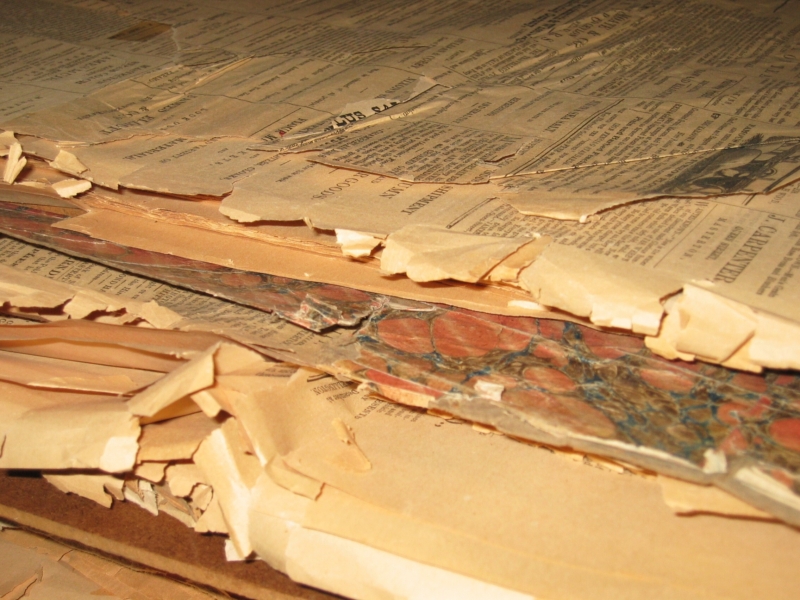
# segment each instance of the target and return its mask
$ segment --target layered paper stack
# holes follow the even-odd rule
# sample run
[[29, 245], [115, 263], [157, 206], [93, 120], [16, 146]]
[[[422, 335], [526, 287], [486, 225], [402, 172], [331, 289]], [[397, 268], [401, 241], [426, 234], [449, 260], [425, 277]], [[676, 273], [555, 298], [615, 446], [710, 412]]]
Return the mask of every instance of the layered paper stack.
[[[228, 535], [230, 558], [260, 557], [298, 581], [357, 598], [394, 597], [790, 597], [800, 544], [800, 357], [797, 268], [800, 231], [799, 15], [787, 3], [714, 1], [645, 4], [600, 0], [579, 3], [375, 3], [67, 2], [38, 0], [8, 9], [0, 28], [8, 56], [0, 75], [0, 139], [6, 159], [0, 197], [0, 299], [10, 322], [1, 329], [0, 469], [40, 469], [57, 487], [109, 504], [113, 497], [172, 515], [198, 531]], [[678, 513], [728, 515], [677, 518]]]

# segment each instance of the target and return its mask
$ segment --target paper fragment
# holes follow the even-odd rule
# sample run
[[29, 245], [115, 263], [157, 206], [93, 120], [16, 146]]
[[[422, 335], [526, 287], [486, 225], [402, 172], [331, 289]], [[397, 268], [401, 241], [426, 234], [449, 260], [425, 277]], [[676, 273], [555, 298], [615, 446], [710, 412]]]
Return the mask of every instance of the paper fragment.
[[61, 198], [72, 198], [79, 194], [90, 190], [92, 186], [91, 182], [84, 180], [66, 179], [52, 184], [52, 187]]
[[219, 392], [218, 392], [212, 388], [210, 388], [191, 394], [190, 398], [200, 409], [205, 416], [209, 418], [213, 418], [217, 416], [222, 409], [222, 405], [218, 400]]
[[[76, 360], [83, 360], [80, 352], [85, 351], [89, 357], [84, 362], [103, 364], [98, 358], [105, 358], [110, 366], [130, 366], [132, 362], [148, 357], [156, 359], [137, 368], [159, 372], [168, 372], [183, 363], [183, 359], [195, 356], [222, 339], [212, 333], [173, 331], [132, 327], [118, 327], [85, 320], [69, 320], [23, 327], [0, 327], [0, 341], [12, 343], [17, 342], [40, 346], [47, 342], [57, 343], [62, 340], [81, 347], [69, 346], [69, 352], [76, 352], [68, 356], [52, 356], [56, 358], [69, 358], [74, 355]], [[137, 352], [129, 355], [129, 349]], [[105, 352], [94, 353], [98, 349]], [[17, 351], [20, 347], [11, 347]]]
[[218, 498], [215, 496], [210, 498], [210, 502], [195, 523], [194, 530], [199, 533], [213, 533], [229, 535], [230, 531], [222, 512]]
[[63, 310], [73, 318], [78, 319], [84, 318], [95, 312], [108, 312], [113, 313], [125, 308], [126, 314], [120, 315], [118, 324], [132, 321], [141, 318], [159, 328], [169, 328], [182, 319], [179, 315], [165, 307], [159, 305], [153, 301], [146, 302], [113, 296], [90, 289], [79, 289]]
[[186, 460], [190, 459], [201, 443], [219, 424], [200, 413], [196, 413], [191, 415], [175, 418], [158, 423], [144, 425], [139, 443], [137, 462]]
[[165, 470], [168, 463], [164, 462], [142, 462], [135, 466], [133, 473], [136, 477], [155, 484], [162, 482], [165, 476]]
[[[3, 407], [4, 418], [9, 419], [3, 430], [6, 437], [0, 457], [0, 469], [100, 469], [110, 472], [126, 472], [134, 466], [140, 429], [136, 418], [129, 413], [124, 403], [117, 399], [96, 395], [84, 395], [61, 392], [47, 393], [9, 384], [0, 384], [1, 393], [17, 406]], [[40, 439], [48, 439], [48, 444], [41, 444]]]
[[241, 556], [249, 556], [253, 550], [249, 535], [249, 519], [248, 515], [251, 489], [255, 484], [261, 471], [256, 457], [246, 454], [235, 419], [228, 419], [221, 427], [213, 431], [200, 447], [194, 457], [195, 462], [202, 470], [206, 479], [214, 489], [214, 497], [218, 499], [220, 508], [234, 545]]
[[362, 258], [370, 255], [376, 247], [382, 243], [382, 240], [361, 232], [342, 229], [335, 229], [337, 243], [341, 246], [343, 254], [346, 256], [356, 258]]
[[531, 264], [552, 241], [550, 237], [544, 236], [535, 239], [529, 243], [524, 245], [504, 259], [486, 275], [486, 280], [493, 282], [501, 282], [512, 283], [517, 282], [520, 272]]
[[[211, 508], [215, 501], [213, 490], [205, 481], [202, 470], [199, 470], [200, 475], [200, 479], [198, 483], [196, 483], [190, 494], [190, 502], [194, 510], [197, 511], [203, 512]], [[218, 505], [216, 510], [219, 510]]]
[[[145, 302], [122, 297], [118, 297], [56, 281], [27, 272], [0, 265], [0, 300], [16, 308], [55, 308], [64, 305], [64, 313], [76, 319], [83, 318], [95, 312], [107, 311], [112, 313], [123, 310], [127, 312], [113, 319], [116, 323], [125, 323], [141, 318], [160, 328], [168, 328], [182, 319], [179, 315], [153, 301]], [[49, 315], [49, 319], [64, 319], [63, 315]]]
[[170, 491], [167, 486], [159, 485], [154, 486], [159, 511], [167, 514], [178, 520], [188, 527], [194, 528], [196, 521], [193, 509], [187, 501], [181, 498], [175, 497]]
[[678, 351], [707, 358], [717, 362], [723, 362], [754, 335], [756, 328], [756, 316], [750, 308], [737, 302], [730, 301], [708, 290], [692, 285], [686, 285], [682, 296], [677, 303], [681, 326], [676, 345]]
[[783, 369], [800, 369], [800, 327], [795, 323], [770, 315], [757, 312], [755, 316], [756, 320], [756, 331], [748, 347], [749, 358], [757, 364], [768, 368]]
[[82, 391], [90, 391], [102, 393], [123, 395], [145, 387], [160, 378], [160, 374], [140, 370], [89, 364], [67, 360], [30, 356], [0, 350], [0, 378], [9, 381], [33, 387]]
[[49, 164], [53, 167], [57, 169], [71, 174], [78, 175], [87, 170], [87, 167], [81, 163], [79, 159], [73, 154], [63, 149], [60, 149], [55, 159]]
[[150, 483], [142, 480], [127, 481], [124, 490], [124, 496], [126, 500], [146, 510], [155, 516], [158, 516], [158, 506], [155, 493]]
[[474, 283], [478, 281], [507, 257], [532, 239], [524, 237], [512, 238], [499, 238], [473, 235], [455, 232], [437, 226], [417, 225], [409, 225], [387, 237], [381, 256], [381, 270], [388, 274], [404, 273], [413, 281], [424, 282], [448, 279]]
[[727, 460], [724, 452], [717, 449], [707, 449], [704, 454], [703, 472], [710, 474], [718, 474], [727, 472]]
[[664, 304], [665, 315], [661, 322], [661, 326], [656, 335], [647, 335], [645, 338], [645, 345], [655, 353], [668, 359], [673, 360], [678, 359], [686, 361], [691, 361], [695, 360], [695, 355], [688, 353], [679, 351], [677, 348], [678, 339], [681, 329], [681, 318], [677, 308], [677, 303], [681, 295], [676, 295], [667, 299]]
[[193, 463], [181, 463], [170, 464], [166, 469], [165, 474], [168, 486], [172, 494], [177, 497], [189, 497], [195, 487], [205, 481], [202, 471]]
[[629, 265], [621, 268], [607, 258], [567, 246], [550, 244], [532, 264], [521, 272], [519, 281], [539, 303], [564, 310], [575, 315], [588, 317], [595, 325], [631, 330], [636, 333], [653, 335], [658, 332], [663, 312], [661, 300], [682, 287], [679, 280], [635, 265]]
[[25, 308], [55, 308], [68, 301], [74, 294], [73, 290], [67, 285], [41, 278], [34, 275], [16, 270], [4, 265], [0, 265], [0, 301], [7, 303], [12, 307]]
[[171, 404], [192, 393], [211, 386], [214, 382], [214, 357], [219, 345], [215, 345], [165, 376], [155, 383], [132, 398], [128, 404], [131, 413], [138, 416], [152, 416]]
[[22, 146], [17, 142], [13, 142], [8, 151], [4, 173], [3, 177], [3, 181], [8, 184], [13, 184], [27, 163], [27, 159], [22, 156]]
[[197, 404], [192, 400], [191, 396], [182, 398], [158, 411], [154, 415], [147, 417], [140, 417], [139, 420], [141, 425], [156, 423], [194, 414], [201, 412]]

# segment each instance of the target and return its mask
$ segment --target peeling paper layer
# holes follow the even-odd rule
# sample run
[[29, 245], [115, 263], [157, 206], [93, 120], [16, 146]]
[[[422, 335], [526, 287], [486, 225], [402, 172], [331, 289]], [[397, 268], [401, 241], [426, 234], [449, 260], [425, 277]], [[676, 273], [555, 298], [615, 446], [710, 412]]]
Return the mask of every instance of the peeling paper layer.
[[128, 405], [132, 414], [139, 416], [152, 416], [172, 404], [192, 393], [211, 386], [214, 382], [214, 355], [220, 347], [218, 343], [168, 374], [152, 385], [132, 398]]
[[[200, 412], [195, 414], [172, 419], [159, 423], [148, 424], [143, 426], [137, 457], [137, 462], [150, 461], [169, 461], [190, 459], [202, 441], [217, 427], [217, 423]], [[184, 494], [176, 493], [181, 496], [188, 495], [189, 491]]]
[[748, 350], [749, 358], [758, 365], [768, 368], [783, 369], [800, 369], [800, 326], [784, 319], [756, 312], [755, 316], [756, 320], [756, 332], [749, 345]]
[[257, 459], [253, 455], [246, 454], [235, 419], [229, 419], [220, 428], [213, 431], [200, 447], [195, 456], [195, 461], [214, 490], [233, 543], [240, 557], [247, 557], [252, 553], [253, 549], [249, 536], [249, 511], [251, 490], [255, 485], [261, 470]]
[[340, 229], [336, 229], [337, 243], [342, 247], [342, 251], [345, 256], [356, 258], [368, 257], [376, 247], [381, 244], [381, 240], [370, 235], [355, 231]]
[[750, 307], [726, 299], [708, 290], [692, 285], [686, 285], [677, 305], [681, 326], [677, 339], [676, 349], [680, 352], [696, 355], [717, 362], [725, 361], [740, 347], [754, 335], [757, 323], [755, 315]]
[[59, 170], [75, 175], [79, 175], [88, 169], [81, 162], [73, 153], [63, 149], [59, 149], [58, 153], [53, 161], [49, 162], [51, 166]]
[[22, 156], [22, 146], [17, 142], [13, 142], [10, 147], [6, 159], [6, 163], [3, 176], [3, 181], [8, 184], [13, 184], [27, 163], [27, 159]]
[[498, 238], [472, 235], [454, 232], [437, 226], [410, 225], [388, 236], [381, 257], [381, 270], [389, 274], [406, 273], [412, 281], [423, 282], [451, 279], [473, 283], [479, 281], [483, 276], [507, 257], [532, 240], [526, 237], [510, 238]]
[[575, 315], [588, 317], [596, 325], [631, 330], [636, 333], [653, 335], [658, 332], [663, 312], [662, 299], [681, 288], [680, 280], [651, 270], [630, 265], [623, 269], [608, 259], [567, 246], [552, 244], [528, 267], [520, 275], [520, 283], [531, 292], [535, 300], [542, 304], [564, 310]]
[[[125, 472], [133, 467], [138, 449], [139, 425], [137, 419], [129, 413], [124, 403], [117, 399], [100, 396], [78, 398], [77, 402], [61, 391], [55, 396], [2, 383], [5, 395], [11, 395], [22, 406], [31, 406], [16, 418], [10, 419], [4, 428], [6, 437], [0, 457], [0, 468], [9, 469], [99, 469], [112, 473]], [[46, 439], [48, 443], [42, 444], [41, 439]], [[23, 397], [31, 400], [23, 402]]]
[[109, 394], [126, 394], [145, 387], [160, 378], [161, 374], [118, 367], [108, 367], [66, 360], [29, 356], [0, 350], [0, 379], [34, 387], [104, 393]]

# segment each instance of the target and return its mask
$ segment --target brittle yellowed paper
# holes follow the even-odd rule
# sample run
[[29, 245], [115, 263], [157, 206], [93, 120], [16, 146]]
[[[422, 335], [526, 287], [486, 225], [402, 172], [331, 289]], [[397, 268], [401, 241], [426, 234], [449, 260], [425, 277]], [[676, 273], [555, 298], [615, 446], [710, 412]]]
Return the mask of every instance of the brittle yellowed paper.
[[[288, 466], [307, 475], [306, 466], [309, 456], [318, 457], [325, 456], [326, 464], [331, 468], [354, 472], [365, 472], [371, 468], [369, 457], [365, 455], [352, 431], [348, 409], [335, 399], [353, 394], [352, 385], [308, 369], [299, 369], [291, 377], [227, 378], [227, 384], [243, 392], [236, 400], [233, 409], [254, 446], [256, 454], [264, 464], [269, 463], [275, 454], [279, 455]], [[320, 403], [321, 396], [333, 399], [331, 403]]]
[[[194, 463], [188, 462], [178, 462], [168, 466], [166, 470], [167, 483], [171, 493], [178, 497], [189, 497], [195, 487], [205, 481], [201, 470]], [[201, 508], [205, 509], [206, 505]]]
[[391, 235], [386, 239], [381, 257], [381, 270], [388, 274], [406, 273], [411, 280], [422, 282], [450, 279], [472, 283], [477, 282], [502, 261], [525, 244], [531, 242], [530, 238], [499, 238], [469, 235], [425, 225], [409, 225]]
[[[272, 244], [265, 244], [210, 232], [203, 232], [208, 245], [197, 247], [196, 234], [193, 228], [177, 226], [108, 211], [103, 213], [91, 212], [76, 218], [59, 222], [63, 228], [90, 234], [97, 237], [158, 252], [170, 252], [179, 247], [181, 253], [195, 259], [234, 268], [353, 287], [367, 291], [390, 294], [415, 300], [443, 302], [470, 309], [500, 313], [530, 315], [532, 311], [517, 308], [512, 302], [531, 299], [529, 294], [520, 291], [483, 286], [468, 287], [437, 284], [420, 285], [405, 278], [389, 281], [381, 275], [378, 264], [365, 264], [334, 260], [330, 257]], [[534, 313], [541, 316], [551, 314], [544, 307]], [[135, 225], [136, 233], [131, 234]]]
[[[651, 248], [649, 236], [597, 212], [639, 200], [683, 197], [708, 198], [708, 209], [695, 216], [698, 202], [688, 203], [682, 218], [698, 225], [672, 228], [686, 236], [671, 248], [672, 257], [648, 264], [665, 280], [676, 274], [683, 285], [702, 278], [722, 282], [718, 294], [769, 314], [796, 321], [780, 293], [792, 259], [772, 248], [789, 246], [790, 226], [756, 222], [757, 207], [780, 204], [782, 190], [794, 181], [799, 131], [787, 53], [770, 44], [753, 61], [744, 48], [757, 48], [765, 30], [789, 37], [798, 18], [783, 8], [694, 0], [686, 8], [650, 5], [635, 9], [604, 0], [594, 0], [578, 12], [543, 6], [483, 7], [477, 12], [454, 8], [444, 20], [427, 4], [390, 15], [378, 6], [359, 11], [332, 4], [316, 13], [305, 8], [263, 7], [264, 19], [247, 19], [248, 8], [229, 17], [224, 45], [214, 33], [214, 13], [195, 5], [177, 17], [138, 7], [137, 17], [112, 9], [82, 41], [71, 40], [61, 21], [47, 13], [48, 29], [20, 29], [22, 36], [53, 35], [52, 45], [37, 49], [44, 71], [20, 69], [18, 56], [7, 66], [14, 85], [0, 93], [0, 108], [10, 160], [29, 148], [67, 173], [95, 183], [187, 195], [227, 195], [223, 210], [240, 221], [301, 219], [315, 226], [383, 237], [420, 224], [506, 238], [520, 234], [488, 206], [515, 207], [528, 214], [582, 220], [598, 215], [606, 249], [624, 238]], [[613, 297], [597, 298], [597, 322], [655, 333], [652, 308], [643, 327]], [[761, 368], [759, 360], [723, 349], [696, 354], [708, 360]], [[68, 69], [59, 70], [62, 53], [74, 43], [86, 50]], [[547, 234], [545, 225], [516, 215], [524, 235]], [[693, 13], [719, 25], [713, 34], [697, 35]], [[453, 277], [439, 256], [424, 277]], [[137, 19], [146, 19], [145, 40], [128, 35]], [[665, 200], [655, 200], [642, 211], [659, 217]], [[489, 280], [517, 285], [513, 270]], [[748, 269], [746, 255], [772, 241]], [[630, 262], [637, 251], [622, 244], [622, 263]], [[770, 271], [772, 279], [754, 281], [752, 274]], [[368, 258], [369, 246], [347, 251]], [[628, 266], [608, 267], [612, 279]], [[508, 300], [506, 312], [527, 301]], [[464, 252], [486, 241], [468, 240]], [[48, 92], [31, 93], [46, 80]], [[796, 212], [769, 212], [793, 218]]]
[[168, 406], [195, 392], [211, 386], [214, 381], [214, 365], [213, 356], [219, 347], [215, 345], [162, 378], [154, 384], [133, 397], [129, 403], [129, 408], [132, 413], [138, 416], [151, 417]]
[[[0, 457], [0, 467], [11, 469], [100, 469], [109, 473], [117, 473], [129, 470], [135, 462], [140, 432], [138, 420], [130, 413], [124, 401], [117, 397], [60, 392], [48, 392], [8, 383], [2, 383], [4, 399], [2, 409], [4, 417], [3, 431], [5, 439]], [[46, 439], [48, 443], [42, 444], [41, 439]]]
[[45, 479], [65, 493], [73, 493], [92, 500], [106, 507], [111, 507], [114, 498], [121, 499], [123, 480], [113, 476], [104, 474], [70, 473], [64, 474], [53, 473], [44, 475]]
[[[150, 461], [170, 461], [190, 459], [202, 441], [217, 427], [217, 423], [200, 412], [190, 415], [175, 418], [157, 423], [149, 424], [142, 426], [142, 435], [139, 441], [139, 451], [137, 455], [137, 462]], [[182, 496], [187, 494], [177, 494]]]
[[624, 270], [616, 270], [608, 259], [572, 248], [549, 245], [532, 264], [520, 273], [520, 283], [530, 291], [535, 301], [581, 316], [589, 317], [594, 324], [653, 335], [658, 332], [663, 311], [661, 300], [680, 289], [680, 281], [674, 277], [660, 275], [646, 269], [629, 266]]
[[247, 558], [253, 550], [249, 535], [249, 520], [248, 516], [251, 490], [255, 485], [261, 470], [257, 459], [245, 451], [235, 419], [228, 419], [222, 426], [211, 433], [199, 448], [194, 459], [213, 489], [232, 540], [239, 555]]
[[[323, 561], [313, 548], [338, 548], [343, 556], [362, 555], [369, 573], [373, 564], [379, 577], [372, 584], [377, 588], [401, 589], [385, 570], [408, 559], [494, 584], [493, 593], [526, 593], [536, 597], [570, 590], [578, 596], [613, 597], [632, 586], [643, 596], [692, 588], [699, 599], [721, 592], [737, 597], [747, 585], [752, 554], [732, 541], [743, 534], [771, 554], [776, 544], [793, 543], [790, 536], [768, 540], [777, 530], [767, 524], [716, 518], [688, 519], [676, 516], [663, 500], [658, 481], [622, 470], [599, 469], [542, 448], [523, 445], [496, 434], [372, 398], [329, 377], [314, 379], [306, 369], [290, 378], [274, 382], [273, 404], [283, 394], [290, 426], [293, 406], [307, 419], [324, 421], [333, 404], [345, 409], [341, 418], [372, 465], [366, 472], [335, 468], [324, 445], [308, 445], [297, 468], [326, 483], [316, 501], [295, 500], [270, 477], [260, 477], [250, 498], [250, 531], [256, 551], [297, 579], [346, 593], [373, 593], [360, 590], [365, 581], [363, 572], [347, 581], [322, 573]], [[711, 532], [732, 542], [708, 555], [702, 551]], [[528, 530], [547, 534], [534, 549], [526, 541]], [[703, 510], [742, 515], [724, 506], [705, 502]], [[676, 549], [666, 555], [644, 549], [656, 539], [659, 547]], [[247, 433], [254, 414], [242, 412], [238, 417]], [[707, 576], [712, 564], [726, 572], [720, 580]], [[629, 563], [619, 572], [629, 550], [638, 557], [634, 568]], [[613, 539], [620, 552], [608, 554], [600, 550]], [[773, 592], [779, 596], [788, 592], [775, 579]], [[786, 577], [792, 567], [789, 559], [780, 568]], [[569, 486], [581, 486], [581, 493], [568, 493]], [[721, 552], [726, 556], [723, 568], [717, 561]], [[424, 576], [428, 591], [434, 584]]]
[[59, 389], [124, 395], [146, 387], [160, 378], [161, 374], [148, 371], [97, 365], [67, 360], [29, 356], [12, 352], [0, 351], [0, 379], [39, 388]]
[[664, 476], [659, 476], [658, 480], [667, 505], [678, 514], [720, 514], [738, 517], [768, 519], [772, 518], [769, 514], [759, 510], [717, 488], [710, 486], [701, 486]]
[[[9, 351], [33, 353], [33, 347], [55, 346], [50, 354], [43, 350], [40, 355], [112, 366], [124, 366], [159, 372], [167, 372], [182, 364], [183, 360], [197, 355], [221, 340], [219, 336], [202, 332], [176, 332], [161, 329], [134, 327], [121, 328], [88, 320], [68, 320], [37, 324], [32, 327], [0, 327], [0, 339]], [[59, 344], [67, 344], [68, 349], [60, 350]], [[108, 348], [114, 348], [113, 352], [101, 352]]]

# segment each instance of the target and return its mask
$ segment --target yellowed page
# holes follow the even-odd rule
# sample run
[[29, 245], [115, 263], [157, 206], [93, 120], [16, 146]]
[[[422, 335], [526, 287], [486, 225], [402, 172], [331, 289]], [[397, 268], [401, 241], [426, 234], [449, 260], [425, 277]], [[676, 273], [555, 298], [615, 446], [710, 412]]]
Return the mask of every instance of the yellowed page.
[[[382, 276], [377, 267], [333, 258], [316, 256], [312, 253], [295, 251], [291, 249], [217, 235], [207, 232], [203, 233], [206, 244], [198, 248], [195, 230], [121, 215], [90, 213], [81, 217], [60, 222], [60, 226], [120, 243], [159, 252], [175, 252], [178, 247], [182, 255], [216, 264], [301, 279], [343, 285], [378, 293], [383, 293], [415, 300], [441, 302], [474, 310], [506, 314], [545, 316], [552, 313], [543, 308], [529, 309], [516, 307], [510, 302], [529, 299], [529, 294], [511, 289], [502, 289], [485, 286], [456, 286], [445, 282], [420, 285], [408, 279], [388, 279]], [[130, 235], [130, 223], [137, 223], [137, 235]]]
[[179, 417], [159, 423], [144, 425], [139, 443], [139, 451], [137, 455], [137, 462], [150, 461], [169, 461], [190, 459], [202, 441], [217, 427], [217, 423], [200, 412], [192, 415]]
[[[404, 583], [392, 580], [388, 564], [401, 564], [349, 546], [341, 537], [399, 556], [538, 597], [615, 598], [627, 593], [633, 597], [748, 598], [761, 592], [777, 598], [792, 598], [800, 540], [793, 529], [771, 523], [714, 517], [678, 518], [664, 502], [660, 485], [654, 478], [597, 468], [543, 448], [521, 444], [507, 438], [373, 398], [302, 368], [291, 379], [275, 380], [265, 400], [254, 403], [263, 413], [241, 412], [238, 417], [248, 435], [265, 435], [248, 426], [258, 420], [272, 425], [271, 439], [293, 467], [327, 484], [316, 502], [292, 501], [261, 478], [250, 503], [250, 529], [255, 549], [302, 581], [329, 586], [344, 593], [373, 594], [375, 589], [403, 589]], [[315, 553], [312, 543], [338, 549], [345, 556], [363, 556], [365, 572], [378, 576], [371, 585], [364, 574], [342, 579], [322, 567], [328, 563]], [[335, 413], [349, 429], [351, 438], [370, 463], [370, 470], [357, 471], [334, 459], [336, 443], [346, 446], [329, 426]], [[429, 593], [434, 593], [436, 579], [424, 578]], [[281, 524], [281, 518], [303, 525]], [[309, 528], [328, 535], [310, 535]]]
[[[111, 473], [125, 472], [133, 466], [138, 448], [140, 429], [137, 419], [129, 413], [125, 403], [119, 398], [100, 395], [76, 394], [65, 392], [47, 392], [2, 382], [3, 396], [2, 406], [4, 442], [0, 459], [0, 468], [31, 469], [99, 469]], [[46, 439], [48, 443], [42, 444], [41, 439]]]
[[124, 395], [146, 387], [160, 378], [161, 374], [134, 369], [96, 365], [68, 360], [30, 356], [0, 350], [0, 376], [3, 380], [39, 388], [59, 389]]

